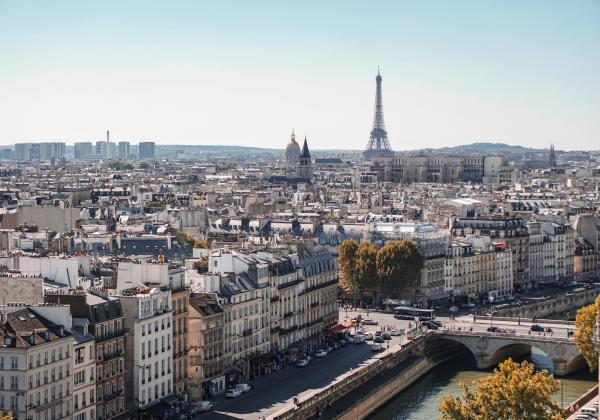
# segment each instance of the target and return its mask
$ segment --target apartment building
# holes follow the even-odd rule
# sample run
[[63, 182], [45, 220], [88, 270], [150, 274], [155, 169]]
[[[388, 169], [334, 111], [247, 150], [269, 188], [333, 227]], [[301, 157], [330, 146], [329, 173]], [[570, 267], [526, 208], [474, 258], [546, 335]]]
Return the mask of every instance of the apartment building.
[[541, 226], [540, 222], [529, 222], [526, 224], [529, 235], [529, 279], [532, 287], [535, 288], [544, 279], [544, 238], [545, 236]]
[[172, 348], [173, 314], [171, 291], [164, 287], [140, 287], [122, 290], [118, 297], [122, 305], [124, 317], [124, 328], [127, 335], [125, 358], [125, 394], [129, 411], [136, 415], [146, 413], [164, 413], [177, 401], [174, 397]]
[[557, 284], [566, 281], [570, 281], [574, 279], [574, 244], [575, 234], [570, 224], [556, 220], [544, 220], [540, 222], [545, 236], [544, 251], [544, 277], [543, 282], [547, 284]]
[[200, 399], [204, 396], [213, 396], [225, 391], [224, 328], [224, 311], [218, 300], [217, 294], [211, 293], [199, 293], [191, 296], [189, 300], [189, 364], [191, 399], [195, 401]]
[[125, 372], [125, 343], [124, 320], [121, 303], [117, 298], [109, 295], [109, 290], [102, 288], [90, 288], [87, 293], [80, 289], [62, 293], [46, 293], [44, 301], [55, 304], [59, 303], [69, 305], [72, 316], [76, 319], [88, 319], [88, 333], [94, 337], [96, 372], [94, 378], [96, 390], [96, 420], [117, 419], [126, 415], [125, 410], [124, 376]]
[[169, 289], [171, 293], [173, 311], [172, 315], [173, 319], [172, 352], [172, 357], [174, 385], [174, 392], [180, 395], [186, 394], [186, 382], [188, 375], [188, 303], [189, 291], [185, 284], [185, 275], [184, 270], [180, 265], [165, 263], [165, 256], [161, 253], [156, 261], [119, 261], [118, 268], [117, 290], [122, 290], [146, 284], [160, 285]]
[[74, 318], [72, 332], [74, 338], [73, 357], [73, 406], [72, 408], [73, 420], [91, 420], [96, 419], [96, 367], [95, 340], [94, 336], [89, 333], [90, 328], [88, 319], [84, 318]]
[[72, 352], [74, 341], [72, 334], [68, 330], [70, 326], [56, 324], [37, 313], [36, 308], [22, 305], [0, 306], [0, 339], [3, 343], [0, 347], [0, 409], [13, 412], [15, 418], [39, 420], [54, 419], [72, 419]]
[[510, 249], [513, 256], [514, 283], [515, 289], [522, 290], [532, 288], [529, 279], [529, 234], [526, 223], [522, 218], [510, 217], [494, 216], [496, 217], [458, 218], [450, 221], [449, 229], [452, 237], [488, 236], [493, 242], [503, 243], [505, 249]]

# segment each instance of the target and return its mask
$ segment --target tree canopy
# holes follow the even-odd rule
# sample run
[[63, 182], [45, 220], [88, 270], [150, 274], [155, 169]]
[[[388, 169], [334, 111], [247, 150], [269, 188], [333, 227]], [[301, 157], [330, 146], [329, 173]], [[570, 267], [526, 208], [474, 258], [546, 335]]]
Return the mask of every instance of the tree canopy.
[[598, 296], [594, 303], [581, 308], [577, 311], [575, 323], [577, 330], [574, 335], [577, 346], [589, 366], [590, 371], [595, 371], [598, 367], [598, 352], [595, 350], [593, 340], [593, 334], [596, 323], [596, 319], [600, 305], [600, 296]]
[[399, 241], [391, 241], [387, 243], [381, 248], [377, 254], [377, 269], [380, 281], [380, 286], [381, 290], [388, 294], [393, 295], [397, 294], [403, 288], [412, 286], [419, 272], [423, 266], [423, 259], [417, 247], [412, 241], [405, 240]]
[[373, 244], [368, 242], [364, 242], [359, 245], [357, 252], [356, 261], [357, 280], [360, 287], [374, 291], [378, 286], [379, 279], [377, 269], [377, 260], [378, 248]]
[[442, 420], [478, 420], [497, 419], [501, 420], [530, 419], [558, 420], [564, 418], [560, 405], [552, 399], [552, 395], [558, 390], [558, 383], [548, 371], [536, 371], [533, 364], [526, 361], [519, 363], [509, 359], [499, 365], [492, 374], [472, 383], [470, 387], [462, 383], [463, 397], [455, 397], [443, 394], [439, 408]]
[[357, 268], [357, 259], [358, 245], [356, 241], [352, 240], [345, 240], [340, 244], [339, 249], [338, 263], [340, 287], [347, 293], [354, 294], [358, 291]]

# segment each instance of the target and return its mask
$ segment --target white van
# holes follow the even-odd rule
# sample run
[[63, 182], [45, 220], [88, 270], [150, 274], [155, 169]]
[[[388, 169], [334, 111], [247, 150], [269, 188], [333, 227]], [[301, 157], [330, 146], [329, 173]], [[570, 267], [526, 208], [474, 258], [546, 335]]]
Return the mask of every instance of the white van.
[[364, 335], [360, 334], [356, 334], [353, 339], [353, 343], [356, 344], [361, 344], [365, 342], [365, 338]]

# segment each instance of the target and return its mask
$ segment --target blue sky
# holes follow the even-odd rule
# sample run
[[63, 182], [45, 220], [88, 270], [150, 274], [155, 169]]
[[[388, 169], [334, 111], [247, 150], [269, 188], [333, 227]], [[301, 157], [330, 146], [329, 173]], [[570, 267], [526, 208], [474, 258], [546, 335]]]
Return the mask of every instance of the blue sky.
[[372, 121], [376, 68], [382, 66], [385, 117], [392, 148], [401, 150], [489, 141], [543, 147], [554, 141], [558, 149], [600, 149], [600, 0], [552, 1], [190, 1], [0, 1], [0, 144], [38, 140], [76, 141], [102, 139], [107, 128], [115, 140], [155, 139], [158, 143], [247, 145], [284, 148], [293, 127], [300, 136], [307, 132], [310, 148], [365, 148]]

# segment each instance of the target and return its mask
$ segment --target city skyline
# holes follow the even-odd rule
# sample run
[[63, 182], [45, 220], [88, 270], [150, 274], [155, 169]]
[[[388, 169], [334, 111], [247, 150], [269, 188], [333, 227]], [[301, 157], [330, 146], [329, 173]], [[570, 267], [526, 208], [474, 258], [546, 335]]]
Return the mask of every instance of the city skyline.
[[552, 2], [485, 4], [462, 2], [427, 8], [412, 2], [386, 3], [381, 7], [357, 3], [310, 4], [302, 9], [270, 2], [249, 5], [241, 2], [219, 4], [180, 2], [173, 8], [154, 3], [105, 4], [101, 7], [68, 2], [16, 4], [0, 2], [0, 50], [5, 64], [0, 68], [0, 111], [4, 117], [0, 145], [37, 141], [75, 141], [99, 140], [108, 128], [116, 140], [152, 140], [160, 144], [235, 145], [283, 149], [293, 126], [300, 135], [306, 132], [312, 149], [365, 149], [372, 121], [377, 66], [381, 65], [386, 123], [391, 147], [397, 151], [428, 147], [450, 146], [483, 141], [544, 148], [553, 142], [559, 150], [597, 149], [600, 127], [595, 117], [600, 110], [600, 60], [594, 52], [600, 36], [598, 2], [582, 1], [568, 5]]

